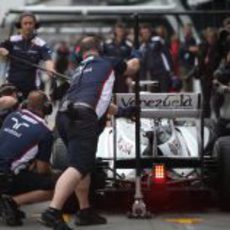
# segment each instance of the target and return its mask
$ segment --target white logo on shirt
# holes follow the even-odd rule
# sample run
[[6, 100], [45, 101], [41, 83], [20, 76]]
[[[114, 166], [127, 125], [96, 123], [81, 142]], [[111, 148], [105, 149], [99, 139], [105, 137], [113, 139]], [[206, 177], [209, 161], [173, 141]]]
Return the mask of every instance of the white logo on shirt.
[[13, 129], [17, 130], [18, 129], [22, 126], [27, 127], [28, 129], [29, 125], [28, 124], [24, 122], [20, 123], [19, 123], [17, 118], [12, 118], [12, 120], [16, 123], [13, 125]]

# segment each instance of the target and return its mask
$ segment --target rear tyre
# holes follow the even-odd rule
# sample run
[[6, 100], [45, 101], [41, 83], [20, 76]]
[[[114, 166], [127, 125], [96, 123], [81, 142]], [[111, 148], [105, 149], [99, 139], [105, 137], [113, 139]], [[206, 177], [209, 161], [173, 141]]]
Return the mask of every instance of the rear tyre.
[[209, 139], [207, 145], [204, 150], [206, 154], [211, 154], [211, 153], [213, 149], [213, 147], [217, 138], [216, 131], [216, 122], [212, 119], [204, 119], [204, 126], [208, 128], [209, 132]]
[[214, 154], [217, 158], [218, 166], [218, 176], [216, 181], [217, 187], [219, 191], [219, 196], [220, 206], [222, 210], [226, 211], [230, 211], [230, 136], [226, 136], [218, 139], [215, 144], [214, 149]]

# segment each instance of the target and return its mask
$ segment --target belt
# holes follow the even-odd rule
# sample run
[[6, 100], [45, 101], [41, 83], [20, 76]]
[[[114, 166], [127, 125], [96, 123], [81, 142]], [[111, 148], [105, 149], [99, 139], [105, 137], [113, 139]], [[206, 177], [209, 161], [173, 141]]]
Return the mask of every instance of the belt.
[[[88, 103], [82, 102], [76, 102], [72, 104], [73, 108], [77, 109], [78, 108], [85, 108], [89, 109], [93, 111], [95, 111], [93, 107], [94, 106], [89, 105]], [[65, 101], [61, 106], [59, 110], [59, 111], [63, 112], [67, 111], [69, 106], [72, 102], [69, 101]]]
[[82, 107], [88, 108], [94, 111], [95, 111], [93, 107], [93, 106], [90, 105], [86, 103], [82, 102], [76, 102], [74, 103], [73, 104], [73, 108], [77, 108]]

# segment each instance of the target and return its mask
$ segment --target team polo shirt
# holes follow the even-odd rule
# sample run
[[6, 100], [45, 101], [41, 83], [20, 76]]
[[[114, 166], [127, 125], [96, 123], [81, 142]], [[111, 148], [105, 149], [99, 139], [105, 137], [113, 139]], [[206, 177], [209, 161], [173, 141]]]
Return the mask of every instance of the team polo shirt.
[[[33, 64], [38, 64], [42, 60], [44, 61], [52, 59], [51, 58], [52, 51], [48, 47], [45, 41], [37, 36], [35, 36], [31, 39], [28, 40], [24, 39], [22, 35], [12, 35], [9, 39], [4, 42], [0, 44], [0, 47], [4, 47], [9, 51], [10, 55], [20, 58]], [[9, 82], [14, 83], [17, 85], [23, 81], [24, 84], [31, 86], [35, 84], [36, 72], [37, 68], [24, 63], [18, 60], [12, 58], [10, 59], [9, 74], [8, 78]]]
[[130, 57], [132, 50], [132, 43], [126, 39], [124, 39], [119, 43], [118, 43], [114, 40], [110, 39], [106, 41], [103, 46], [103, 54], [110, 57], [118, 57], [124, 59], [128, 59]]
[[90, 56], [82, 62], [80, 66], [77, 69], [73, 76], [73, 79], [69, 89], [68, 90], [65, 99], [69, 100], [73, 102], [83, 102], [88, 104], [93, 107], [99, 119], [103, 116], [111, 102], [112, 95], [115, 77], [122, 75], [126, 69], [127, 65], [121, 59]]
[[20, 172], [20, 170], [26, 169], [29, 165], [35, 158], [45, 162], [49, 162], [52, 147], [53, 139], [52, 132], [48, 127], [43, 119], [28, 110], [21, 110], [12, 113], [6, 118], [0, 131], [0, 171], [7, 172], [11, 171], [16, 174]]

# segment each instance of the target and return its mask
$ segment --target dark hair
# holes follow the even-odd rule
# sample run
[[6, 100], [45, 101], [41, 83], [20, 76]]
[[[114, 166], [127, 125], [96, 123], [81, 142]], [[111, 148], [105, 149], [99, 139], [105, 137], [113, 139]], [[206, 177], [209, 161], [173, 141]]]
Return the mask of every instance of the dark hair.
[[83, 38], [80, 42], [80, 49], [82, 53], [92, 50], [95, 50], [100, 51], [101, 43], [100, 44], [100, 39], [98, 37], [94, 36], [87, 36]]
[[52, 109], [52, 104], [47, 96], [43, 91], [39, 90], [33, 90], [35, 91], [31, 91], [28, 96], [26, 102], [26, 106], [27, 108], [32, 110], [39, 109], [43, 111], [44, 115], [50, 115], [52, 113], [53, 107]]
[[126, 27], [125, 23], [124, 23], [120, 21], [116, 23], [114, 27], [115, 28], [127, 29], [126, 28]]
[[0, 97], [3, 96], [10, 96], [14, 93], [17, 93], [17, 89], [13, 84], [7, 83], [8, 84], [4, 84], [0, 86]]
[[151, 35], [155, 35], [155, 31], [153, 29], [152, 25], [149, 23], [142, 23], [140, 26], [140, 31], [142, 29], [146, 29], [150, 31]]
[[143, 28], [152, 30], [153, 28], [151, 24], [149, 23], [142, 23], [140, 26], [140, 28]]
[[32, 12], [26, 11], [24, 12], [20, 15], [15, 23], [15, 27], [19, 29], [21, 28], [21, 23], [24, 17], [29, 17], [33, 18], [33, 19], [35, 23], [35, 29], [38, 29], [40, 26], [40, 24], [36, 17]]

